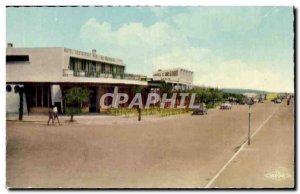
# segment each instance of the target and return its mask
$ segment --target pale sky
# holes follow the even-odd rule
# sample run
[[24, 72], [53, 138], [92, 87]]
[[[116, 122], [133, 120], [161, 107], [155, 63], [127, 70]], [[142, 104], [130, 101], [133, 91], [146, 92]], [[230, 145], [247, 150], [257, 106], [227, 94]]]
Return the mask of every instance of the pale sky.
[[65, 47], [90, 52], [93, 48], [97, 49], [97, 53], [122, 59], [127, 64], [127, 72], [146, 75], [151, 77], [153, 72], [158, 69], [172, 68], [179, 67], [194, 71], [194, 84], [224, 88], [236, 88], [257, 89], [278, 92], [293, 92], [294, 88], [293, 81], [294, 77], [293, 46], [293, 7], [287, 7], [72, 7], [40, 8], [7, 8], [7, 17], [6, 40], [13, 43], [15, 47]]

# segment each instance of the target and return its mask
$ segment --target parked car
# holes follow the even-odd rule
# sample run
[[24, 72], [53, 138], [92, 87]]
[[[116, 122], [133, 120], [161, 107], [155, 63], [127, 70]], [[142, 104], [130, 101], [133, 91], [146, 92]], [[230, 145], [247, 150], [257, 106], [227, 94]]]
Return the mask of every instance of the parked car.
[[206, 107], [205, 103], [200, 103], [200, 107], [198, 108], [193, 109], [193, 113], [191, 114], [196, 115], [203, 115], [208, 113], [208, 111]]
[[264, 103], [264, 99], [263, 98], [259, 98], [258, 101], [258, 103]]
[[230, 103], [226, 102], [227, 103], [223, 103], [220, 107], [221, 110], [229, 110], [233, 107], [232, 106]]
[[276, 103], [281, 103], [283, 101], [279, 98], [274, 101]]

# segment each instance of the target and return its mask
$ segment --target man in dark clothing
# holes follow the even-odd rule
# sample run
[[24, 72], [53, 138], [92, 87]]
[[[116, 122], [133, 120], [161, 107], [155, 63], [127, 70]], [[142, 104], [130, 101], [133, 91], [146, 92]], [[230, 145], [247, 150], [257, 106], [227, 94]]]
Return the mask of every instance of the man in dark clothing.
[[49, 109], [49, 113], [48, 126], [51, 119], [52, 120], [52, 124], [54, 124], [54, 119], [53, 110], [53, 106], [51, 105]]

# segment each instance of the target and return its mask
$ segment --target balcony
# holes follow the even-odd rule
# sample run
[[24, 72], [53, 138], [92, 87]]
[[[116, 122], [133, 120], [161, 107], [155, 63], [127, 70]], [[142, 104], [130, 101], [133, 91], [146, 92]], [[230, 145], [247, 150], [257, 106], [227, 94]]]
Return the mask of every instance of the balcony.
[[112, 73], [114, 74], [108, 73], [102, 73], [90, 71], [76, 71], [68, 69], [63, 69], [63, 76], [68, 77], [68, 76], [73, 77], [80, 77], [99, 78], [107, 78], [116, 79], [131, 80], [146, 81], [147, 77], [142, 75], [135, 74], [119, 73]]

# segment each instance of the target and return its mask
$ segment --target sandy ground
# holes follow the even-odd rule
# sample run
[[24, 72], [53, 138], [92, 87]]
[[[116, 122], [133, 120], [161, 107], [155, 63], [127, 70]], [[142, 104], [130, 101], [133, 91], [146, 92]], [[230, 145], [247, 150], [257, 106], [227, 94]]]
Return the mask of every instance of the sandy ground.
[[[77, 122], [70, 124], [65, 116], [61, 118], [63, 126], [46, 126], [47, 117], [41, 116], [31, 117], [35, 122], [29, 122], [31, 118], [26, 118], [27, 122], [7, 121], [7, 187], [62, 188], [203, 188], [210, 182], [247, 139], [248, 119], [248, 106], [233, 106], [232, 110], [213, 110], [204, 116], [192, 116], [187, 114], [161, 118], [153, 116], [145, 116], [140, 123], [135, 117], [128, 118], [122, 117], [99, 116], [75, 117]], [[274, 113], [274, 114], [255, 136], [250, 147], [245, 147], [210, 186], [212, 187], [292, 187], [294, 178], [293, 172], [294, 168], [293, 148], [294, 144], [293, 107], [285, 104], [276, 104], [268, 102], [254, 105], [252, 109], [252, 133]]]

